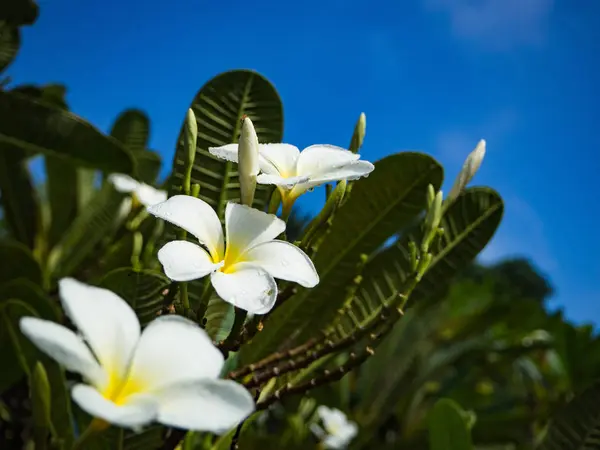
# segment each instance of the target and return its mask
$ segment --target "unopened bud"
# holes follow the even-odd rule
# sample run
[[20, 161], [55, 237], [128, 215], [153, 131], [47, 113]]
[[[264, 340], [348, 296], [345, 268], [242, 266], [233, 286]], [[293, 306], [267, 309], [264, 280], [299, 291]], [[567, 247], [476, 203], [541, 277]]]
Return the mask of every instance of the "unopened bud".
[[358, 152], [362, 146], [366, 132], [366, 115], [363, 113], [361, 113], [357, 122], [355, 126], [349, 150], [354, 153], [358, 153]]
[[427, 188], [427, 207], [430, 208], [431, 208], [436, 196], [435, 190], [432, 184], [429, 184]]
[[482, 139], [478, 143], [476, 147], [468, 156], [449, 194], [448, 199], [450, 201], [456, 198], [472, 179], [480, 167], [486, 152], [486, 141]]
[[50, 428], [51, 422], [51, 397], [50, 386], [47, 375], [43, 365], [39, 362], [37, 362], [31, 376], [31, 396], [33, 419], [35, 427], [40, 428]]
[[238, 154], [239, 162], [238, 169], [240, 182], [241, 198], [243, 204], [251, 207], [253, 200], [256, 187], [256, 180], [259, 170], [259, 145], [257, 136], [254, 127], [249, 117], [244, 117], [239, 141]]
[[191, 175], [196, 153], [197, 133], [198, 133], [196, 117], [192, 109], [190, 108], [187, 113], [184, 128], [184, 145], [186, 157], [184, 177], [182, 186], [184, 195], [190, 195]]
[[197, 129], [197, 122], [193, 109], [189, 108], [186, 116], [185, 129], [185, 142], [187, 153], [187, 163], [191, 165], [193, 164], [195, 158], [196, 150], [198, 127]]

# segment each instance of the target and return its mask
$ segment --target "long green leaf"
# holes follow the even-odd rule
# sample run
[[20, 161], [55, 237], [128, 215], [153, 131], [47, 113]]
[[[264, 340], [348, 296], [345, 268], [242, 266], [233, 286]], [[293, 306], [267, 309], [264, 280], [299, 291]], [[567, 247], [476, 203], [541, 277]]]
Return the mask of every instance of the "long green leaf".
[[387, 239], [407, 226], [425, 207], [427, 186], [431, 183], [436, 189], [442, 184], [443, 168], [432, 158], [424, 154], [406, 152], [389, 156], [377, 162], [374, 171], [369, 177], [355, 182], [351, 197], [336, 213], [330, 232], [313, 260], [321, 281], [315, 288], [302, 290], [275, 311], [266, 323], [265, 328], [242, 354], [244, 363], [263, 357], [275, 349], [289, 338], [291, 330], [299, 330], [297, 342], [330, 323], [344, 300], [345, 287], [354, 278], [361, 254], [370, 254], [385, 243]]
[[98, 285], [111, 290], [119, 295], [133, 307], [143, 325], [155, 318], [163, 306], [164, 302], [164, 298], [163, 291], [169, 286], [170, 282], [162, 273], [146, 270], [136, 271], [130, 268], [120, 268], [112, 271], [105, 275]]
[[454, 401], [447, 399], [440, 399], [434, 406], [429, 415], [429, 450], [472, 450], [473, 446], [469, 430], [465, 419], [460, 408]]
[[3, 210], [5, 220], [12, 237], [24, 244], [29, 248], [34, 249], [41, 222], [39, 202], [26, 162], [24, 150], [0, 142], [0, 200]]
[[15, 92], [0, 92], [0, 141], [33, 152], [39, 152], [71, 160], [76, 164], [109, 172], [118, 172], [130, 174], [135, 174], [135, 162], [131, 154], [115, 139], [104, 135], [89, 123], [71, 113], [64, 111], [40, 101], [35, 101]]
[[0, 20], [0, 73], [6, 69], [11, 64], [19, 50], [20, 46], [20, 33], [18, 28], [14, 25], [10, 25], [6, 22]]
[[[448, 209], [442, 220], [442, 226], [445, 232], [441, 245], [437, 250], [427, 272], [411, 295], [409, 305], [424, 301], [445, 291], [454, 277], [476, 257], [492, 238], [501, 221], [503, 213], [503, 203], [501, 198], [493, 189], [476, 187], [465, 190]], [[362, 273], [363, 280], [352, 303], [353, 314], [362, 321], [378, 313], [383, 301], [399, 291], [410, 272], [410, 260], [408, 252], [408, 241], [420, 242], [420, 233], [416, 231], [404, 235], [398, 242], [372, 257]], [[346, 321], [343, 328], [351, 328], [354, 326]]]
[[547, 434], [538, 450], [595, 450], [600, 449], [600, 382], [596, 382], [590, 387], [580, 393], [564, 407], [558, 411], [552, 420]]
[[[23, 278], [9, 281], [0, 285], [0, 309], [4, 314], [0, 328], [0, 347], [3, 351], [2, 356], [2, 369], [0, 373], [0, 393], [9, 387], [23, 376], [23, 369], [18, 359], [23, 357], [28, 366], [35, 361], [34, 350], [30, 343], [21, 334], [18, 328], [18, 319], [23, 316], [35, 316], [50, 320], [57, 320], [58, 316], [56, 309], [43, 291], [36, 285]], [[24, 355], [18, 355], [13, 345], [16, 338], [19, 349], [23, 350]]]
[[20, 278], [26, 279], [37, 285], [41, 285], [42, 281], [42, 272], [37, 262], [30, 251], [23, 245], [17, 242], [11, 241], [0, 241], [0, 284], [2, 284]]
[[[234, 70], [218, 75], [202, 87], [193, 100], [191, 106], [196, 116], [198, 124], [197, 150], [192, 175], [192, 183], [199, 183], [201, 187], [200, 198], [207, 201], [222, 218], [226, 201], [239, 201], [240, 195], [237, 165], [214, 157], [208, 152], [208, 148], [238, 142], [241, 118], [246, 114], [253, 122], [260, 143], [281, 142], [283, 133], [283, 115], [282, 106], [278, 93], [268, 80], [255, 72], [246, 70]], [[180, 192], [187, 155], [184, 148], [182, 127], [173, 163], [170, 193], [172, 195]], [[258, 185], [253, 206], [259, 209], [264, 209], [270, 191], [269, 187]]]
[[59, 242], [53, 249], [49, 257], [49, 267], [51, 272], [57, 278], [74, 274], [80, 264], [87, 259], [102, 241], [111, 235], [120, 219], [119, 210], [126, 195], [117, 192], [110, 184], [106, 184], [89, 203], [65, 232]]

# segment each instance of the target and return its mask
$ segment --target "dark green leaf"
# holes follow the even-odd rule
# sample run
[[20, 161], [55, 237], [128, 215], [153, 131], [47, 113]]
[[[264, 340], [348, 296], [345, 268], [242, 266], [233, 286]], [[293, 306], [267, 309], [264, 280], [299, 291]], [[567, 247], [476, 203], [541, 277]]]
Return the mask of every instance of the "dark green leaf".
[[595, 450], [600, 449], [600, 382], [596, 382], [590, 387], [577, 395], [564, 407], [558, 411], [552, 420], [547, 434], [539, 448], [541, 450]]
[[220, 299], [217, 295], [213, 295], [209, 302], [205, 316], [206, 321], [205, 329], [213, 341], [220, 341], [225, 339], [229, 335], [235, 317], [234, 307], [230, 304]]
[[108, 182], [88, 204], [64, 233], [60, 241], [53, 249], [49, 257], [49, 267], [56, 278], [72, 275], [81, 263], [86, 260], [103, 240], [112, 234], [123, 217], [119, 214], [125, 195], [117, 192]]
[[158, 153], [148, 150], [147, 149], [150, 131], [150, 121], [146, 114], [142, 111], [134, 109], [129, 109], [121, 113], [117, 118], [111, 129], [110, 135], [122, 143], [131, 152], [135, 159], [137, 164], [137, 173], [140, 181], [148, 183], [153, 183], [157, 177], [161, 164], [161, 159]]
[[31, 25], [36, 21], [39, 13], [39, 8], [37, 4], [34, 0], [3, 0], [0, 4], [0, 21], [5, 21], [14, 26]]
[[290, 338], [290, 330], [300, 330], [297, 342], [330, 323], [345, 300], [345, 288], [355, 276], [361, 254], [370, 254], [382, 245], [390, 237], [408, 225], [425, 206], [427, 185], [431, 183], [437, 190], [442, 183], [443, 169], [432, 157], [418, 153], [406, 152], [387, 157], [375, 163], [375, 170], [369, 177], [357, 181], [347, 202], [337, 211], [329, 233], [313, 261], [321, 280], [315, 288], [302, 290], [276, 310], [266, 323], [265, 328], [242, 353], [244, 362], [249, 362], [265, 356]]
[[447, 399], [440, 399], [434, 406], [429, 415], [429, 450], [472, 450], [473, 446], [469, 430], [465, 419], [459, 406], [451, 400]]
[[11, 241], [0, 241], [0, 285], [18, 278], [23, 278], [28, 280], [35, 284], [42, 285], [42, 272], [37, 262], [31, 253], [26, 247], [19, 243]]
[[41, 223], [39, 203], [26, 162], [24, 151], [0, 141], [0, 198], [7, 226], [12, 236], [32, 250], [36, 243], [37, 234]]
[[[0, 327], [0, 346], [3, 350], [2, 356], [3, 360], [0, 375], [0, 393], [23, 377], [23, 368], [18, 359], [23, 358], [29, 368], [35, 361], [35, 351], [31, 344], [20, 332], [18, 326], [18, 320], [23, 316], [35, 316], [50, 320], [56, 320], [58, 316], [56, 309], [49, 299], [40, 287], [23, 278], [7, 281], [0, 285], [0, 310], [2, 314], [2, 321]], [[19, 349], [23, 351], [22, 356], [17, 353], [14, 344], [15, 338]]]
[[6, 69], [12, 62], [19, 51], [20, 43], [20, 33], [18, 28], [5, 22], [0, 19], [0, 73]]
[[111, 290], [124, 299], [133, 307], [143, 325], [155, 318], [164, 305], [164, 297], [163, 293], [170, 284], [170, 282], [162, 273], [146, 270], [136, 271], [130, 268], [119, 268], [110, 272], [103, 277], [99, 284], [100, 286]]
[[76, 164], [109, 172], [117, 172], [131, 174], [135, 174], [135, 162], [131, 154], [115, 139], [104, 135], [89, 123], [70, 113], [49, 105], [45, 102], [32, 100], [20, 94], [0, 91], [0, 141], [32, 152], [39, 152], [71, 160]]

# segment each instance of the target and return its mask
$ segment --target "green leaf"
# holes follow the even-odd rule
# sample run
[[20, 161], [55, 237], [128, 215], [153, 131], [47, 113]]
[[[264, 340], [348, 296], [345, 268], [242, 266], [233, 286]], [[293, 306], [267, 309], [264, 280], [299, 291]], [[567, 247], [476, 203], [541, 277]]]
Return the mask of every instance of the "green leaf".
[[48, 200], [50, 206], [51, 216], [50, 228], [48, 232], [48, 245], [51, 246], [58, 242], [64, 232], [74, 220], [77, 215], [78, 209], [78, 193], [77, 188], [78, 182], [77, 178], [78, 174], [75, 167], [62, 159], [49, 156], [45, 158], [45, 166], [47, 177], [46, 185]]
[[86, 260], [105, 238], [110, 237], [122, 218], [119, 213], [125, 195], [117, 192], [108, 182], [102, 188], [77, 217], [63, 235], [59, 242], [50, 253], [48, 265], [51, 272], [56, 278], [73, 275], [79, 265]]
[[[200, 197], [211, 205], [222, 219], [226, 201], [239, 201], [240, 197], [239, 180], [237, 174], [237, 165], [210, 155], [207, 148], [238, 142], [241, 118], [246, 114], [253, 122], [260, 143], [281, 142], [283, 133], [283, 117], [282, 106], [278, 93], [268, 80], [255, 72], [246, 70], [236, 70], [223, 73], [210, 80], [196, 95], [190, 107], [196, 115], [198, 127], [197, 149], [191, 180], [192, 184], [199, 183], [201, 187]], [[171, 175], [170, 196], [180, 192], [187, 159], [183, 141], [184, 124], [182, 124]], [[264, 209], [271, 189], [267, 186], [258, 184], [253, 205], [260, 210]]]
[[442, 399], [437, 401], [430, 413], [428, 418], [429, 432], [429, 450], [471, 450], [473, 447], [469, 430], [461, 409], [454, 401], [447, 399]]
[[137, 163], [137, 172], [140, 180], [147, 183], [152, 183], [156, 178], [160, 169], [161, 163], [161, 159], [158, 153], [148, 150], [147, 149], [150, 131], [150, 120], [144, 112], [136, 109], [128, 109], [121, 113], [115, 121], [111, 129], [110, 135], [121, 143], [131, 152]]
[[150, 122], [148, 117], [143, 111], [135, 109], [129, 109], [122, 112], [115, 121], [110, 131], [110, 135], [121, 142], [131, 151], [144, 151], [148, 144], [150, 129]]
[[26, 156], [24, 151], [0, 141], [0, 199], [8, 229], [13, 237], [31, 249], [35, 247], [37, 234], [41, 223], [39, 201], [27, 165]]
[[6, 22], [0, 20], [0, 73], [6, 69], [12, 62], [18, 53], [20, 46], [20, 34], [19, 30], [16, 26], [10, 25]]
[[226, 339], [230, 332], [232, 327], [235, 315], [234, 308], [232, 305], [222, 300], [215, 294], [210, 298], [205, 316], [206, 322], [204, 327], [212, 340], [217, 342]]
[[23, 278], [28, 280], [37, 285], [41, 285], [42, 281], [42, 272], [37, 262], [30, 251], [23, 245], [17, 242], [11, 241], [0, 241], [0, 276], [0, 285], [18, 278]]
[[[501, 221], [503, 213], [503, 203], [501, 197], [493, 189], [477, 187], [465, 190], [448, 209], [442, 220], [441, 225], [445, 232], [441, 245], [435, 252], [428, 270], [411, 295], [409, 301], [409, 306], [429, 299], [445, 291], [455, 276], [462, 270], [484, 249], [495, 233]], [[410, 261], [408, 251], [408, 241], [413, 240], [417, 243], [421, 241], [420, 232], [415, 230], [411, 233], [407, 233], [396, 243], [372, 257], [363, 270], [363, 280], [352, 303], [352, 308], [356, 317], [363, 321], [379, 312], [383, 301], [399, 291], [410, 272]], [[343, 327], [350, 328], [354, 326], [346, 322]]]
[[[35, 362], [35, 351], [30, 342], [19, 332], [18, 321], [22, 316], [34, 316], [50, 320], [57, 320], [58, 316], [56, 309], [49, 299], [40, 287], [23, 278], [9, 281], [0, 285], [0, 311], [2, 311], [2, 320], [0, 328], [0, 346], [3, 350], [2, 359], [2, 371], [0, 371], [0, 393], [20, 379], [23, 375], [23, 368], [18, 359], [22, 358], [28, 367]], [[19, 349], [23, 351], [22, 355], [18, 354], [14, 346], [15, 338]]]
[[5, 21], [14, 26], [31, 25], [36, 21], [39, 13], [39, 8], [37, 4], [34, 0], [3, 0], [0, 4], [0, 21]]
[[103, 277], [99, 284], [100, 286], [111, 290], [128, 302], [134, 308], [143, 326], [155, 318], [164, 305], [164, 298], [163, 291], [168, 288], [171, 282], [162, 273], [146, 270], [136, 271], [130, 268], [119, 268], [110, 272]]
[[427, 185], [431, 183], [437, 189], [442, 184], [443, 168], [432, 158], [424, 154], [407, 152], [389, 156], [377, 162], [372, 175], [356, 182], [348, 200], [336, 213], [329, 233], [317, 252], [314, 263], [320, 278], [319, 284], [314, 289], [304, 289], [277, 309], [268, 320], [264, 329], [242, 353], [244, 362], [249, 362], [265, 356], [289, 339], [290, 330], [299, 330], [298, 342], [330, 323], [345, 300], [345, 288], [356, 275], [356, 268], [362, 254], [369, 254], [384, 244], [386, 240], [409, 224], [425, 207]]
[[600, 449], [600, 381], [596, 381], [593, 385], [577, 395], [554, 415], [547, 433], [538, 450], [595, 450]]
[[104, 135], [90, 124], [77, 116], [41, 101], [36, 101], [14, 92], [0, 92], [0, 141], [31, 152], [40, 152], [70, 160], [74, 163], [85, 167], [98, 169], [108, 172], [117, 172], [131, 174], [135, 174], [135, 162], [131, 154], [115, 139]]

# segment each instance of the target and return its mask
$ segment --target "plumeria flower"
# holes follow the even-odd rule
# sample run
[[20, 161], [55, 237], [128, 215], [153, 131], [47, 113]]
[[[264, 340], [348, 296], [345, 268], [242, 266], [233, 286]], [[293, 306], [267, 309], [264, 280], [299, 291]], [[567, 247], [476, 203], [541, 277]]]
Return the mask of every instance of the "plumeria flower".
[[[261, 184], [272, 184], [277, 186], [281, 193], [284, 210], [289, 210], [297, 198], [311, 188], [329, 182], [346, 179], [351, 180], [366, 176], [375, 169], [371, 162], [359, 160], [360, 156], [342, 148], [330, 145], [312, 145], [300, 152], [298, 148], [290, 144], [278, 143], [276, 144], [259, 144], [259, 166], [262, 173], [257, 178], [257, 182]], [[209, 148], [209, 152], [216, 156], [229, 161], [238, 162], [238, 144], [228, 144], [223, 146]]]
[[147, 184], [139, 182], [127, 175], [123, 174], [111, 174], [108, 178], [118, 192], [125, 193], [132, 193], [138, 201], [144, 206], [150, 206], [165, 201], [167, 198], [167, 192], [155, 188]]
[[237, 382], [218, 379], [224, 363], [223, 355], [212, 343], [205, 331], [196, 324], [180, 316], [170, 315], [155, 319], [141, 332], [138, 320], [132, 308], [121, 298], [109, 290], [87, 285], [70, 278], [66, 278], [59, 281], [59, 292], [64, 310], [83, 337], [60, 324], [32, 317], [25, 317], [20, 320], [20, 329], [38, 348], [64, 366], [66, 370], [81, 374], [86, 382], [74, 385], [71, 393], [73, 400], [89, 414], [108, 423], [136, 430], [154, 421], [177, 428], [223, 433], [233, 427], [254, 411], [254, 401], [249, 392]]
[[177, 194], [164, 202], [148, 208], [149, 212], [184, 229], [197, 238], [204, 248], [191, 242], [179, 240], [169, 242], [159, 250], [158, 257], [168, 278], [177, 281], [190, 281], [211, 274], [211, 282], [217, 294], [224, 300], [252, 314], [265, 314], [274, 306], [277, 296], [277, 285], [274, 278], [295, 282], [305, 287], [313, 287], [320, 281], [311, 259], [297, 247], [285, 241], [274, 239], [285, 230], [286, 223], [275, 216], [235, 203], [228, 203], [225, 212], [225, 240], [219, 218], [210, 205], [198, 198]]
[[346, 448], [352, 439], [356, 436], [358, 429], [356, 423], [349, 421], [344, 413], [340, 410], [320, 405], [317, 409], [317, 414], [323, 423], [324, 429], [316, 424], [311, 424], [311, 430], [318, 438], [322, 440], [324, 447], [332, 449], [341, 449]]

